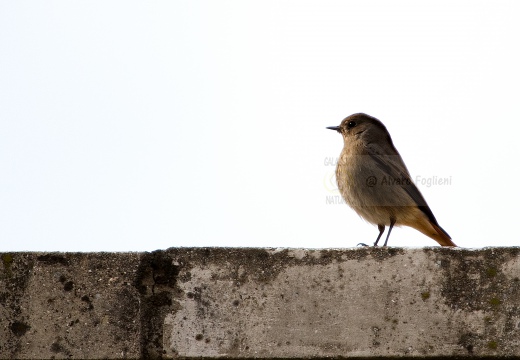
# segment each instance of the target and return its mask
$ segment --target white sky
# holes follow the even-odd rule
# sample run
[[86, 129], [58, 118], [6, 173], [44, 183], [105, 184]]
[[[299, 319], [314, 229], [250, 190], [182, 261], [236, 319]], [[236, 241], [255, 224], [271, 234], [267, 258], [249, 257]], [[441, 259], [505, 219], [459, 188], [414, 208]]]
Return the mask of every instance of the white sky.
[[[271, 1], [176, 1], [154, 2], [113, 1], [17, 1], [0, 2], [0, 251], [39, 250], [52, 251], [132, 251], [184, 246], [352, 247], [360, 242], [373, 243], [378, 228], [363, 221], [346, 205], [326, 204], [327, 196], [340, 196], [334, 188], [334, 166], [325, 166], [327, 159], [336, 159], [343, 145], [340, 135], [327, 129], [354, 112], [365, 112], [383, 120], [413, 177], [450, 177], [451, 185], [419, 186], [441, 226], [463, 247], [518, 246], [519, 165], [520, 75], [520, 2]], [[433, 246], [437, 243], [413, 229], [395, 228], [389, 241], [392, 246]]]

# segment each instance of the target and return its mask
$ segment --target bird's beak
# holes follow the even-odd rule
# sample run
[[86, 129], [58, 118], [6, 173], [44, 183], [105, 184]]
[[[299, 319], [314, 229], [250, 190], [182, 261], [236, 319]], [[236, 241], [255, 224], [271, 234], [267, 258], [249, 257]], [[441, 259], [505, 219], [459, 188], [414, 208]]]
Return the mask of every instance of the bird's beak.
[[331, 130], [335, 130], [339, 132], [340, 132], [340, 127], [338, 126], [332, 126], [330, 127], [326, 127], [326, 128]]

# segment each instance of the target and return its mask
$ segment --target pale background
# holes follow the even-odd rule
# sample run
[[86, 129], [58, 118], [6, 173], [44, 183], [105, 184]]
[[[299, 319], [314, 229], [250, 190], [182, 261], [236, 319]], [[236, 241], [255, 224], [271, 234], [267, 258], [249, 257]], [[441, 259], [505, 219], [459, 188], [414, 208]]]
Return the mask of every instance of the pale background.
[[[340, 135], [324, 128], [339, 124], [343, 117], [361, 111], [377, 117], [385, 123], [414, 178], [451, 177], [451, 185], [419, 186], [438, 220], [458, 245], [468, 247], [518, 245], [520, 90], [520, 2], [271, 1], [190, 1], [138, 2], [126, 1], [1, 1], [0, 6], [0, 251], [34, 250], [81, 251], [127, 251], [164, 249], [172, 246], [351, 247], [360, 242], [373, 242], [378, 232], [344, 204], [327, 204], [327, 196], [337, 196], [333, 178], [334, 166], [327, 166], [328, 159], [335, 160], [343, 146]], [[390, 246], [433, 246], [437, 243], [413, 229], [393, 229]]]

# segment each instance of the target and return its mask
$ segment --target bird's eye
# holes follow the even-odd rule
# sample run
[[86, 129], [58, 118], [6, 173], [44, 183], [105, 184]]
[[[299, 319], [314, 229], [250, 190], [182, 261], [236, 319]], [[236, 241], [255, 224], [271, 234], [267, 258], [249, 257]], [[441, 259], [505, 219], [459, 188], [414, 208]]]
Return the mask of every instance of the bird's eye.
[[347, 124], [347, 129], [350, 129], [356, 126], [358, 124], [354, 121], [349, 121]]

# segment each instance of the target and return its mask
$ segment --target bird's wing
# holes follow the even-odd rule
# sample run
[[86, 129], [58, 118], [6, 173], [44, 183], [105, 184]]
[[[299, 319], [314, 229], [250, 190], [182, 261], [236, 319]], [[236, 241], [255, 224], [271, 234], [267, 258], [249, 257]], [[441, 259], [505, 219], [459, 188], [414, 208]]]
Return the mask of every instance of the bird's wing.
[[377, 164], [379, 168], [383, 171], [388, 178], [395, 179], [397, 184], [402, 187], [404, 191], [408, 194], [418, 207], [427, 217], [435, 225], [439, 226], [432, 212], [421, 193], [412, 180], [408, 171], [401, 157], [395, 148], [388, 149], [383, 150], [380, 146], [374, 143], [372, 143], [367, 145], [368, 154]]

